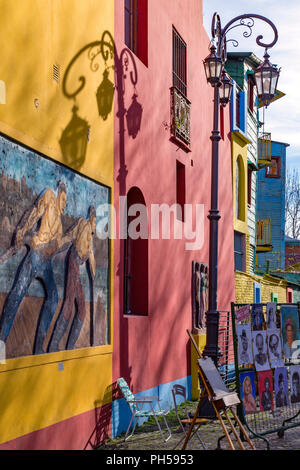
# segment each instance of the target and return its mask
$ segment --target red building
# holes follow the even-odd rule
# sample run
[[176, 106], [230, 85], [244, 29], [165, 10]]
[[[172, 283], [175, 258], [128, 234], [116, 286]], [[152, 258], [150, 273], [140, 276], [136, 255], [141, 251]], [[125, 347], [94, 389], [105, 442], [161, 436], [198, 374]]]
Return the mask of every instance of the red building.
[[[186, 385], [190, 395], [191, 381], [190, 346], [185, 329], [192, 329], [192, 261], [208, 264], [209, 250], [209, 223], [207, 215], [210, 208], [211, 176], [211, 133], [213, 122], [213, 90], [206, 80], [202, 61], [209, 53], [209, 38], [202, 24], [202, 0], [189, 0], [188, 10], [185, 0], [143, 0], [131, 1], [115, 0], [115, 41], [120, 70], [116, 73], [122, 73], [121, 58], [127, 61], [128, 68], [125, 74], [122, 93], [118, 90], [119, 99], [115, 103], [115, 191], [114, 198], [117, 215], [117, 238], [114, 243], [114, 265], [113, 382], [123, 376], [135, 394], [158, 394], [165, 406], [171, 406], [171, 387], [174, 382]], [[234, 259], [231, 169], [231, 151], [229, 113], [229, 107], [221, 111], [221, 131], [219, 173], [219, 206], [221, 217], [219, 225], [218, 309], [229, 310], [234, 297]], [[155, 238], [153, 205], [176, 205], [190, 204], [193, 212], [193, 231], [197, 224], [198, 242], [188, 248], [186, 238], [178, 239], [171, 228], [171, 239]], [[133, 204], [146, 204], [148, 219], [148, 239], [124, 240], [119, 238], [120, 224], [119, 219], [123, 212], [119, 198], [127, 195], [128, 209]], [[127, 427], [126, 406], [117, 398], [113, 403], [113, 434], [117, 435]], [[175, 211], [174, 219], [178, 230], [186, 228], [190, 220], [188, 213], [182, 217]], [[199, 204], [198, 221], [196, 221], [196, 204]], [[136, 219], [132, 214], [126, 222]], [[127, 47], [133, 52], [123, 52]], [[131, 111], [125, 116], [132, 103]]]

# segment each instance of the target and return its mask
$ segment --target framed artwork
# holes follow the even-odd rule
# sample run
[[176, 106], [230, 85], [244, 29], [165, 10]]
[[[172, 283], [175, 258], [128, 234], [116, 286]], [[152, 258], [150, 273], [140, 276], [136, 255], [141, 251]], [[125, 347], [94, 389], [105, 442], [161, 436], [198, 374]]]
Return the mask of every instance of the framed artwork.
[[205, 313], [208, 309], [208, 265], [204, 263], [196, 261], [193, 261], [192, 266], [192, 290], [193, 326], [193, 330], [196, 331], [205, 327]]
[[253, 352], [255, 367], [257, 371], [267, 370], [271, 368], [270, 367], [267, 352], [266, 331], [261, 330], [263, 331], [256, 331], [252, 332], [253, 344]]
[[271, 330], [267, 330], [267, 332], [268, 354], [271, 368], [279, 367], [283, 366], [283, 360], [282, 347], [280, 330], [279, 329], [275, 329]]
[[291, 392], [290, 399], [291, 403], [300, 403], [300, 366], [298, 365], [296, 366], [290, 366], [289, 374], [290, 384], [290, 388]]
[[274, 377], [275, 398], [276, 408], [277, 408], [289, 405], [288, 390], [287, 369], [284, 367], [275, 368]]
[[[108, 344], [109, 338], [109, 276], [110, 240], [102, 237], [99, 229], [100, 220], [98, 215], [100, 208], [110, 203], [110, 189], [78, 174], [71, 170], [35, 152], [0, 137], [0, 191], [1, 197], [0, 214], [0, 340], [5, 343], [7, 358], [41, 354], [63, 350], [75, 349]], [[110, 224], [108, 212], [101, 220], [102, 225]]]
[[263, 309], [262, 304], [253, 304], [252, 309], [252, 330], [255, 331], [259, 331], [263, 329]]
[[260, 410], [263, 411], [268, 411], [272, 409], [273, 409], [273, 383], [272, 370], [265, 370], [267, 371], [262, 371], [258, 372], [258, 384], [260, 403]]
[[276, 321], [276, 316], [277, 304], [274, 302], [268, 302], [266, 308], [267, 325], [267, 329], [271, 329], [272, 330], [277, 328]]
[[236, 324], [236, 329], [238, 341], [238, 361], [239, 365], [248, 364], [253, 364], [252, 340], [251, 324]]
[[240, 394], [245, 414], [253, 413], [257, 411], [256, 406], [255, 382], [255, 374], [252, 370], [248, 372], [242, 372], [240, 375], [240, 381], [241, 387]]
[[281, 306], [281, 329], [283, 345], [283, 351], [285, 359], [291, 359], [300, 357], [300, 347], [299, 322], [298, 311], [296, 306]]

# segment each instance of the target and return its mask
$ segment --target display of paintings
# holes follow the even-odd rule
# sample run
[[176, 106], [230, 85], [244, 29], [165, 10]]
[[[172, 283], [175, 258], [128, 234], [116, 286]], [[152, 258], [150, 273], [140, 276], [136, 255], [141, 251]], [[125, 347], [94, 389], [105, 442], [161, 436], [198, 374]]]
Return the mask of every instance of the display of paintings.
[[288, 390], [287, 369], [284, 367], [275, 368], [274, 377], [275, 398], [276, 408], [277, 408], [289, 405]]
[[272, 330], [277, 328], [276, 321], [276, 316], [277, 304], [273, 302], [268, 302], [266, 308], [267, 325], [267, 329], [271, 329]]
[[291, 403], [300, 403], [300, 366], [298, 365], [296, 366], [290, 366], [290, 387], [291, 393], [290, 397]]
[[271, 330], [267, 330], [267, 334], [268, 354], [271, 368], [279, 367], [283, 366], [283, 361], [282, 348], [280, 330], [278, 329], [269, 329]]
[[263, 328], [263, 311], [262, 304], [253, 304], [252, 309], [252, 330], [255, 331], [262, 330]]
[[294, 359], [300, 357], [299, 338], [300, 340], [299, 329], [299, 321], [297, 307], [295, 306], [281, 306], [281, 327], [283, 346], [283, 352], [286, 359]]
[[273, 409], [273, 385], [272, 370], [266, 370], [268, 371], [264, 371], [258, 372], [258, 385], [260, 401], [260, 410], [263, 411], [268, 411], [272, 409]]
[[270, 369], [270, 366], [267, 353], [266, 331], [261, 330], [263, 331], [258, 331], [252, 332], [253, 342], [253, 351], [255, 367], [257, 371], [261, 371]]
[[257, 411], [256, 408], [256, 404], [255, 397], [256, 399], [255, 390], [255, 374], [252, 370], [248, 372], [244, 372], [240, 374], [240, 381], [241, 387], [240, 394], [242, 403], [244, 408], [245, 414], [253, 413]]
[[236, 327], [238, 342], [238, 361], [239, 365], [246, 364], [253, 364], [252, 341], [251, 327], [250, 324], [238, 324]]

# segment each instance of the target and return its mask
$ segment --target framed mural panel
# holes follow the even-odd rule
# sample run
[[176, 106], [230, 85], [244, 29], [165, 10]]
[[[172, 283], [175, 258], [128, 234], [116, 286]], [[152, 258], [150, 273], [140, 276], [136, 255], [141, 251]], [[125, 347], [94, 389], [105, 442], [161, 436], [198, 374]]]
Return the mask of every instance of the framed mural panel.
[[196, 332], [201, 329], [205, 328], [205, 313], [208, 309], [208, 265], [204, 263], [196, 261], [192, 261], [192, 299], [193, 321], [193, 331]]
[[[110, 204], [110, 188], [95, 182], [33, 151], [0, 137], [0, 322], [0, 340], [5, 341], [7, 358], [108, 344], [109, 330], [109, 277], [110, 243], [108, 237], [103, 240], [97, 230], [98, 219], [97, 214], [98, 208], [104, 204]], [[101, 218], [101, 225], [109, 225], [109, 213]]]

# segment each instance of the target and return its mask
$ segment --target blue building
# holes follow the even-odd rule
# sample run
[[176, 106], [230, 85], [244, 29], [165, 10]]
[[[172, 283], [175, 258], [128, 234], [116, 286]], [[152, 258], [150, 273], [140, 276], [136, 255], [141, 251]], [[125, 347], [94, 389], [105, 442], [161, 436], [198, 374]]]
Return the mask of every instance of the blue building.
[[285, 143], [273, 141], [269, 142], [270, 152], [266, 150], [267, 140], [261, 140], [259, 147], [259, 162], [261, 158], [265, 165], [267, 158], [270, 162], [263, 168], [258, 171], [257, 198], [257, 216], [256, 239], [256, 271], [261, 273], [279, 270], [284, 270], [285, 266], [285, 195], [286, 173], [286, 148], [290, 145]]

